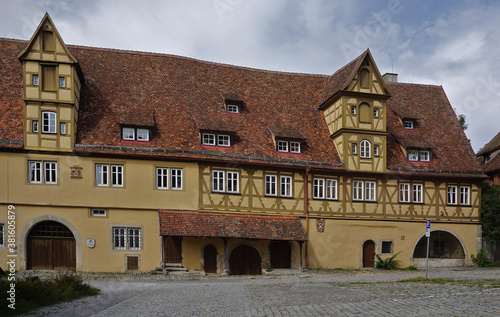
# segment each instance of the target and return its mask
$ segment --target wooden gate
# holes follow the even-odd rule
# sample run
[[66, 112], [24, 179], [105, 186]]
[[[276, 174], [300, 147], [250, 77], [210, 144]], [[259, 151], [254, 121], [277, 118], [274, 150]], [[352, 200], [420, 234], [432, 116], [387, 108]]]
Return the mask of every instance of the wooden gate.
[[204, 271], [207, 273], [217, 273], [217, 252], [216, 248], [212, 245], [207, 245], [204, 249]]
[[272, 268], [291, 268], [291, 247], [289, 241], [272, 241], [270, 245], [270, 261]]
[[165, 263], [182, 263], [182, 238], [178, 237], [165, 237], [164, 244]]
[[231, 274], [238, 275], [256, 275], [261, 274], [261, 258], [259, 252], [254, 248], [250, 246], [246, 245], [241, 245], [234, 249], [231, 253], [229, 261], [229, 266]]
[[27, 241], [27, 269], [60, 270], [76, 270], [76, 243], [72, 233], [66, 226], [54, 221], [46, 221], [38, 224], [29, 233]]
[[375, 249], [375, 243], [371, 240], [367, 240], [363, 245], [363, 267], [374, 267]]

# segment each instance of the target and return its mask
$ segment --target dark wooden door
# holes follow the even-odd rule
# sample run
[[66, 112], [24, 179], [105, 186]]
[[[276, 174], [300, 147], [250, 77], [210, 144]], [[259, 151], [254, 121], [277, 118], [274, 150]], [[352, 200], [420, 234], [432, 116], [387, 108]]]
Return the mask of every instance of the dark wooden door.
[[166, 237], [164, 247], [165, 245], [165, 263], [182, 263], [182, 239], [179, 237]]
[[363, 248], [363, 267], [374, 267], [375, 249], [375, 244], [373, 241], [369, 240], [364, 243]]
[[270, 261], [272, 268], [291, 268], [291, 247], [289, 241], [272, 241], [270, 247]]
[[204, 248], [204, 271], [207, 273], [217, 273], [217, 252], [216, 248], [212, 245], [209, 245]]
[[254, 248], [250, 246], [245, 245], [241, 245], [234, 249], [231, 253], [229, 261], [229, 266], [231, 274], [238, 275], [256, 275], [261, 274], [261, 258], [259, 252]]

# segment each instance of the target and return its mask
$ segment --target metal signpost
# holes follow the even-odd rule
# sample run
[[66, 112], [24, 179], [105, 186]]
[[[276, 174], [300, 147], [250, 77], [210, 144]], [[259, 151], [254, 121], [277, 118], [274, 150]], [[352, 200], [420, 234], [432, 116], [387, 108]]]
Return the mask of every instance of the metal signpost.
[[425, 277], [427, 280], [428, 272], [428, 266], [429, 254], [429, 250], [430, 234], [431, 220], [428, 219], [426, 222], [426, 229], [427, 245], [426, 262], [426, 273]]

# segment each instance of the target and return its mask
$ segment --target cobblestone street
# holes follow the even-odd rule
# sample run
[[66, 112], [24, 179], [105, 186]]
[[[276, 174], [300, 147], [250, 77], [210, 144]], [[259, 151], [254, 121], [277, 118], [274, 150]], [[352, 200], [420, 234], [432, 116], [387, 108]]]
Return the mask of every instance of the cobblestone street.
[[457, 282], [436, 283], [398, 282], [402, 280], [425, 276], [425, 271], [397, 271], [389, 272], [374, 270], [337, 271], [325, 272], [306, 271], [301, 273], [287, 274], [278, 273], [271, 275], [252, 277], [205, 277], [190, 281], [185, 277], [174, 278], [147, 276], [94, 276], [90, 283], [103, 291], [98, 296], [52, 306], [43, 309], [33, 314], [48, 316], [226, 316], [492, 316], [500, 316], [500, 269], [462, 268], [464, 269], [430, 269], [429, 278], [455, 279]]

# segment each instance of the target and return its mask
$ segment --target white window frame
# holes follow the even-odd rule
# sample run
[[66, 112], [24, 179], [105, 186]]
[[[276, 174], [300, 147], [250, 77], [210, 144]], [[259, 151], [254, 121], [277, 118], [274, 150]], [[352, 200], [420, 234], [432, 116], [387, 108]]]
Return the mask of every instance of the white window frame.
[[411, 161], [418, 161], [419, 157], [419, 152], [416, 150], [408, 150], [407, 152], [408, 160]]
[[271, 175], [267, 174], [266, 176], [265, 174], [265, 195], [268, 196], [277, 196], [277, 175]]
[[159, 189], [168, 189], [169, 177], [169, 170], [168, 168], [160, 167], [156, 167], [156, 188]]
[[217, 135], [217, 145], [220, 146], [228, 147], [231, 146], [230, 137], [229, 135]]
[[379, 145], [374, 145], [374, 156], [378, 157], [379, 155]]
[[145, 141], [145, 142], [150, 140], [149, 135], [149, 129], [140, 129], [138, 128], [136, 132], [137, 137], [137, 141]]
[[143, 228], [139, 227], [129, 226], [112, 226], [112, 240], [113, 238], [112, 247], [113, 250], [142, 250], [142, 232]]
[[364, 199], [364, 182], [362, 181], [353, 181], [353, 194], [352, 194], [354, 202], [355, 201], [363, 201]]
[[113, 164], [110, 166], [111, 174], [110, 172], [111, 181], [110, 183], [112, 187], [123, 187], [124, 181], [124, 170], [123, 165]]
[[57, 162], [44, 161], [44, 182], [47, 184], [57, 184]]
[[460, 186], [460, 205], [464, 205], [469, 206], [470, 204], [470, 186]]
[[141, 248], [141, 228], [133, 227], [129, 227], [131, 228], [127, 228], [127, 235], [128, 249], [131, 250], [140, 250]]
[[419, 151], [419, 159], [420, 161], [429, 162], [430, 160], [430, 151]]
[[59, 88], [65, 88], [66, 86], [65, 81], [65, 77], [61, 77], [60, 75], [59, 80]]
[[217, 170], [213, 170], [212, 173], [212, 191], [215, 192], [224, 192], [225, 190], [225, 175], [224, 171]]
[[133, 128], [127, 127], [123, 127], [122, 130], [122, 139], [127, 140], [135, 140], [135, 129]]
[[351, 115], [354, 115], [352, 116], [356, 115], [357, 111], [356, 110], [356, 106], [351, 106]]
[[357, 155], [357, 143], [352, 143], [352, 153], [353, 155]]
[[39, 86], [39, 75], [35, 74], [33, 75], [32, 76], [33, 86]]
[[202, 144], [207, 145], [211, 145], [215, 146], [216, 144], [216, 136], [215, 134], [203, 133], [202, 136]]
[[66, 133], [66, 123], [62, 122], [60, 124], [60, 133], [61, 135], [65, 135]]
[[230, 113], [239, 113], [239, 106], [235, 104], [227, 104], [227, 112]]
[[292, 197], [292, 177], [290, 176], [280, 176], [280, 196], [285, 197]]
[[333, 200], [337, 200], [337, 180], [335, 179], [326, 179], [326, 188], [325, 186], [326, 194], [326, 199]]
[[372, 181], [366, 181], [365, 184], [365, 200], [368, 201], [376, 201], [376, 182]]
[[33, 120], [32, 123], [32, 133], [37, 133], [39, 132], [38, 125], [38, 120]]
[[400, 183], [399, 186], [399, 202], [404, 203], [409, 203], [410, 201], [410, 183]]
[[170, 169], [171, 177], [171, 189], [174, 190], [182, 190], [183, 188], [183, 169], [179, 168], [172, 168]]
[[107, 213], [106, 209], [102, 209], [94, 208], [95, 209], [91, 209], [91, 216], [100, 217], [104, 217], [108, 214]]
[[371, 145], [370, 141], [366, 140], [362, 140], [360, 143], [360, 158], [371, 158]]
[[277, 142], [277, 151], [280, 152], [288, 152], [288, 143], [289, 142], [280, 140], [278, 141]]
[[301, 143], [299, 142], [295, 142], [291, 141], [290, 144], [290, 152], [293, 153], [301, 153]]
[[405, 120], [404, 122], [403, 120], [403, 125], [404, 129], [414, 129], [414, 122], [409, 120]]
[[379, 110], [378, 108], [374, 108], [373, 110], [373, 114], [374, 118], [378, 118], [379, 116]]
[[57, 129], [56, 125], [57, 121], [57, 116], [56, 112], [50, 111], [42, 111], [42, 133], [48, 133], [53, 134], [57, 133]]
[[28, 172], [29, 182], [32, 183], [37, 184], [42, 183], [42, 161], [28, 161], [28, 166], [29, 174]]
[[313, 198], [316, 199], [324, 199], [325, 197], [325, 179], [321, 178], [314, 178], [313, 181]]
[[104, 187], [109, 185], [109, 165], [107, 164], [96, 164], [96, 185]]
[[127, 232], [127, 228], [123, 227], [112, 227], [113, 239], [113, 249], [116, 250], [126, 250], [127, 248], [127, 236], [126, 238]]
[[423, 185], [421, 184], [413, 184], [412, 187], [412, 195], [413, 203], [422, 203], [423, 201]]
[[457, 205], [457, 186], [455, 185], [449, 185], [447, 189], [447, 204], [450, 205]]
[[227, 186], [227, 192], [230, 193], [239, 193], [239, 173], [237, 172], [232, 171], [228, 171], [226, 172]]

